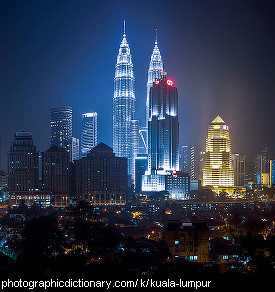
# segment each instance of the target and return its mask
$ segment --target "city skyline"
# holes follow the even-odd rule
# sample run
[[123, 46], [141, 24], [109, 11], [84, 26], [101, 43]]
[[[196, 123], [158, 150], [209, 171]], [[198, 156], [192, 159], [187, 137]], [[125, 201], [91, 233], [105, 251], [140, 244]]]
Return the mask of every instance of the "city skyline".
[[[92, 109], [99, 113], [99, 141], [112, 145], [111, 121], [113, 76], [116, 51], [120, 40], [122, 21], [126, 20], [136, 76], [136, 118], [140, 120], [140, 125], [144, 124], [146, 103], [146, 85], [147, 73], [156, 27], [164, 63], [164, 69], [168, 71], [179, 91], [180, 145], [196, 145], [203, 150], [207, 122], [219, 114], [225, 118], [231, 128], [232, 153], [240, 153], [252, 156], [267, 146], [270, 151], [270, 158], [274, 157], [274, 137], [270, 135], [272, 128], [271, 118], [272, 108], [272, 65], [274, 53], [274, 41], [270, 40], [271, 24], [271, 2], [264, 5], [252, 0], [249, 8], [244, 2], [220, 3], [212, 0], [205, 4], [197, 0], [203, 9], [199, 12], [192, 3], [173, 1], [179, 12], [175, 14], [176, 22], [171, 21], [174, 8], [168, 6], [167, 11], [159, 5], [158, 9], [141, 26], [137, 26], [136, 5], [131, 3], [123, 8], [118, 15], [105, 24], [97, 18], [91, 21], [91, 6], [85, 0], [80, 6], [73, 2], [66, 7], [62, 18], [61, 9], [63, 5], [50, 1], [45, 5], [23, 4], [15, 1], [17, 10], [12, 3], [5, 3], [2, 11], [8, 12], [9, 17], [3, 16], [1, 34], [4, 45], [0, 51], [3, 65], [1, 74], [2, 86], [2, 103], [4, 110], [1, 116], [2, 168], [7, 169], [7, 152], [14, 133], [22, 130], [32, 132], [38, 151], [45, 151], [49, 146], [49, 109], [53, 107], [72, 106], [74, 114], [74, 136], [80, 139], [81, 114]], [[76, 21], [71, 24], [71, 33], [65, 33], [65, 29], [72, 18]], [[99, 32], [94, 32], [92, 28], [94, 21], [98, 21]], [[169, 16], [163, 24], [160, 20], [166, 12]], [[115, 11], [122, 7], [123, 1], [119, 1]], [[99, 5], [99, 15], [104, 12], [103, 5]], [[202, 17], [201, 25], [194, 22]], [[103, 65], [100, 71], [97, 58]], [[61, 26], [60, 19], [64, 19], [65, 25]], [[247, 36], [243, 32], [251, 32], [251, 37]], [[147, 9], [154, 5], [149, 1]], [[146, 8], [143, 16], [149, 15]], [[18, 21], [9, 26], [14, 19]], [[208, 41], [203, 34], [207, 32]], [[108, 16], [111, 12], [107, 7]], [[239, 24], [240, 31], [236, 30]], [[84, 8], [89, 9], [84, 13]]]

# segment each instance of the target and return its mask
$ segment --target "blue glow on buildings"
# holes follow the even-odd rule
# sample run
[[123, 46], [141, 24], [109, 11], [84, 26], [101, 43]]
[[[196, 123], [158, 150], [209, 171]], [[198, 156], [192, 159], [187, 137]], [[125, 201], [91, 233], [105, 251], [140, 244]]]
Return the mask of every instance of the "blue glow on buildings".
[[113, 147], [115, 154], [119, 157], [123, 157], [128, 158], [128, 173], [131, 174], [134, 180], [134, 164], [138, 149], [138, 131], [137, 122], [134, 118], [135, 110], [135, 80], [133, 70], [132, 58], [129, 45], [126, 38], [125, 27], [125, 21], [124, 24], [124, 32], [122, 41], [120, 46], [115, 69], [114, 87], [113, 108]]

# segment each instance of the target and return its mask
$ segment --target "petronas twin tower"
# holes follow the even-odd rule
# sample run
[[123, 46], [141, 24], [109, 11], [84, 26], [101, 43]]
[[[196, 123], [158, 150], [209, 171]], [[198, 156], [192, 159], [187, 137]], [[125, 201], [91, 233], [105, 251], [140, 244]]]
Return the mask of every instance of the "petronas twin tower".
[[[128, 158], [128, 172], [131, 176], [134, 181], [135, 167], [135, 159], [138, 153], [138, 145], [140, 128], [137, 120], [135, 120], [135, 80], [134, 76], [132, 58], [129, 45], [126, 38], [125, 25], [124, 21], [124, 31], [122, 40], [117, 58], [117, 62], [115, 68], [114, 88], [113, 107], [113, 145], [114, 151], [118, 157], [124, 157]], [[146, 123], [145, 127], [142, 127], [145, 133], [148, 133], [147, 126], [148, 128], [149, 110], [149, 93], [154, 81], [161, 78], [161, 74], [163, 71], [163, 64], [160, 52], [157, 43], [157, 38], [156, 38], [148, 72], [146, 108]], [[147, 149], [147, 134], [144, 138], [144, 148]]]

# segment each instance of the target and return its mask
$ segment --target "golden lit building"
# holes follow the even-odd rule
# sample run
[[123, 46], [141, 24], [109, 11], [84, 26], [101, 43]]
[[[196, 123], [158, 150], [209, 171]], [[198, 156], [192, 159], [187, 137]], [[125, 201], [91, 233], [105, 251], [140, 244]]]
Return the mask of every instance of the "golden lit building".
[[206, 150], [204, 158], [204, 162], [202, 184], [204, 186], [211, 186], [215, 188], [223, 186], [224, 187], [234, 187], [234, 171], [232, 167], [231, 148], [231, 140], [229, 134], [229, 129], [221, 117], [218, 115], [211, 123], [208, 127], [208, 135], [206, 141]]
[[268, 173], [259, 173], [261, 174], [257, 174], [257, 184], [262, 186], [265, 187], [269, 187], [270, 185], [270, 174]]

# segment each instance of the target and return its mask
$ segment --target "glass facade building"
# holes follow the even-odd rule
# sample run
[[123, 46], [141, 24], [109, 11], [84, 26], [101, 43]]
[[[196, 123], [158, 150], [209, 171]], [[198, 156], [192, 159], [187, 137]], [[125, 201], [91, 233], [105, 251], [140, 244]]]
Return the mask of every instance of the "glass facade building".
[[81, 153], [82, 157], [87, 155], [87, 154], [91, 149], [97, 145], [97, 116], [98, 116], [96, 112], [91, 112], [93, 113], [88, 113], [82, 114], [82, 125], [81, 144]]
[[156, 192], [165, 191], [169, 192], [170, 198], [177, 200], [187, 199], [189, 191], [189, 175], [179, 172], [179, 133], [178, 110], [178, 92], [172, 81], [166, 78], [166, 73], [163, 72], [160, 79], [155, 80], [150, 90], [149, 109], [148, 134], [148, 169], [142, 177], [142, 191], [149, 192]]
[[164, 71], [163, 66], [162, 55], [161, 57], [160, 51], [158, 47], [157, 39], [156, 37], [155, 44], [151, 57], [151, 58], [148, 71], [147, 90], [146, 109], [146, 125], [148, 128], [148, 123], [150, 115], [149, 113], [150, 105], [150, 89], [153, 85], [156, 79], [161, 79], [161, 73]]
[[148, 124], [150, 113], [149, 114], [150, 106], [150, 89], [153, 85], [154, 81], [157, 79], [161, 79], [161, 73], [164, 72], [163, 65], [162, 57], [160, 53], [160, 51], [158, 47], [157, 36], [156, 37], [155, 44], [151, 57], [149, 65], [148, 73], [147, 86], [146, 107], [145, 127], [142, 127], [142, 130], [140, 131], [142, 147], [145, 151], [141, 152], [144, 153], [148, 153]]
[[154, 81], [154, 85], [150, 90], [150, 100], [148, 128], [148, 172], [151, 174], [166, 174], [168, 171], [179, 170], [179, 134], [178, 111], [178, 93], [171, 80], [166, 79], [166, 73], [162, 73], [162, 79]]
[[137, 193], [141, 192], [142, 188], [142, 175], [144, 175], [146, 170], [147, 170], [147, 154], [138, 154], [136, 158], [135, 167], [135, 172], [136, 192]]
[[50, 126], [51, 142], [51, 146], [57, 146], [63, 148], [64, 148], [68, 151], [69, 151], [70, 145], [70, 139], [72, 136], [72, 108], [68, 106], [64, 107], [52, 108], [50, 111]]
[[[129, 45], [126, 38], [125, 27], [124, 25], [124, 32], [122, 41], [120, 46], [115, 69], [114, 87], [113, 106], [113, 147], [115, 154], [119, 157], [124, 157], [128, 159], [128, 173], [132, 175], [132, 180], [135, 177], [134, 172], [135, 168], [133, 164], [138, 150], [138, 128], [136, 127], [137, 123], [133, 122], [135, 111], [135, 80], [134, 76], [132, 58]], [[133, 136], [132, 130], [137, 131]]]
[[79, 159], [79, 139], [74, 137], [70, 138], [70, 162], [74, 161], [75, 160]]
[[275, 160], [270, 160], [270, 187], [273, 187], [274, 189], [275, 185]]
[[246, 158], [244, 155], [236, 154], [232, 154], [232, 165], [234, 172], [234, 182], [235, 186], [239, 186], [243, 187], [245, 183], [246, 165]]

